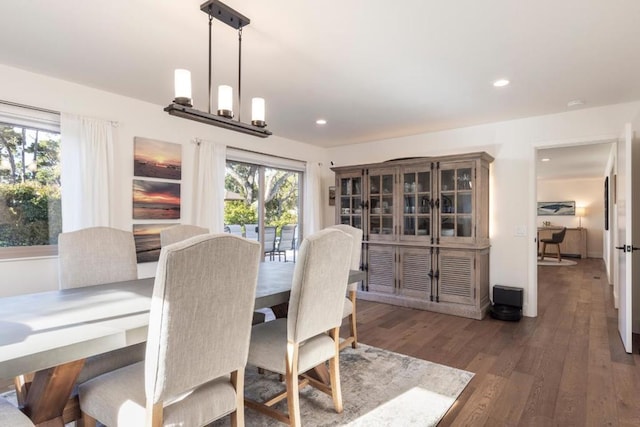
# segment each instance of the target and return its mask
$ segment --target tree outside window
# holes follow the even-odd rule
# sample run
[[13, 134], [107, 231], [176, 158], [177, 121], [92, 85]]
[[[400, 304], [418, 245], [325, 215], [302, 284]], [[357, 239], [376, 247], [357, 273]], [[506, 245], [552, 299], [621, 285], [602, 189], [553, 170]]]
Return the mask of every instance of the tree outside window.
[[0, 247], [47, 245], [55, 245], [62, 226], [61, 216], [60, 151], [60, 133], [4, 123], [0, 123]]

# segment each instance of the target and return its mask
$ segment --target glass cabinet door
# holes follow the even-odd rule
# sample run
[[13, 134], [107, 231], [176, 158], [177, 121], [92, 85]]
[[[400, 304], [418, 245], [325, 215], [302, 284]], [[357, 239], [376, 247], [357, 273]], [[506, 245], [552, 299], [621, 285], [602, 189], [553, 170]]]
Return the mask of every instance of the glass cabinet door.
[[431, 237], [432, 233], [432, 211], [431, 207], [432, 199], [432, 188], [431, 171], [424, 167], [420, 168], [406, 168], [401, 172], [402, 212], [402, 217], [401, 240], [423, 240]]
[[371, 240], [392, 240], [395, 238], [394, 233], [394, 183], [395, 169], [385, 169], [383, 170], [370, 170], [368, 179], [369, 181], [368, 191], [369, 223], [368, 233]]
[[439, 218], [440, 238], [445, 240], [453, 238], [473, 238], [473, 213], [474, 209], [473, 204], [473, 166], [467, 163], [454, 165], [441, 166], [439, 185], [440, 196], [439, 203], [440, 214]]
[[363, 180], [361, 175], [355, 176], [341, 176], [339, 179], [339, 196], [338, 194], [339, 205], [337, 206], [340, 224], [350, 225], [357, 228], [362, 229], [363, 195]]

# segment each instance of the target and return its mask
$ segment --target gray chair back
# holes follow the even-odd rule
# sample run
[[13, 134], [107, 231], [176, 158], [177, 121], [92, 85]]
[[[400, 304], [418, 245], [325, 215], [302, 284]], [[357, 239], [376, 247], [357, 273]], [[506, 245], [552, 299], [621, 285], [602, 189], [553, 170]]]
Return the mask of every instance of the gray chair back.
[[161, 248], [174, 243], [179, 242], [198, 235], [209, 234], [209, 230], [210, 229], [193, 225], [181, 224], [164, 229], [160, 231]]
[[279, 250], [283, 251], [286, 250], [290, 250], [295, 249], [295, 233], [297, 225], [294, 224], [282, 225], [279, 247]]
[[61, 233], [58, 240], [59, 262], [59, 284], [61, 289], [72, 288], [137, 279], [137, 263], [134, 237], [132, 232], [106, 227], [93, 227], [71, 232]]
[[287, 327], [288, 341], [299, 343], [333, 328], [339, 327], [342, 323], [344, 300], [350, 267], [353, 240], [351, 236], [341, 231], [334, 229], [324, 229], [303, 240], [299, 252], [299, 261], [295, 267], [288, 312]]
[[162, 248], [156, 274], [150, 315], [145, 363], [145, 389], [147, 398], [152, 399], [154, 404], [179, 395], [214, 379], [244, 367], [247, 361], [260, 255], [260, 244], [239, 237], [224, 233], [203, 235]]
[[245, 237], [248, 239], [254, 240], [258, 240], [259, 235], [258, 234], [258, 224], [245, 224]]
[[275, 252], [276, 247], [276, 231], [277, 227], [273, 226], [265, 226], [264, 235], [264, 249], [265, 253]]
[[229, 231], [228, 232], [234, 235], [236, 235], [242, 237], [243, 237], [243, 235], [241, 225], [235, 224], [230, 224], [228, 225], [227, 226]]
[[560, 231], [552, 234], [552, 239], [551, 237], [552, 243], [558, 243], [558, 244], [563, 242], [566, 232], [566, 227], [562, 227], [564, 228]]

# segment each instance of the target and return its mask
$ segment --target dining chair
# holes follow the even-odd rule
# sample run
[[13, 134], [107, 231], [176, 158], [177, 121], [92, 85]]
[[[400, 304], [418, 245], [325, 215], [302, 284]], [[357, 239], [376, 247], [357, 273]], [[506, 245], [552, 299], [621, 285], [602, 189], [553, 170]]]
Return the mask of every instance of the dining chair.
[[198, 236], [163, 248], [160, 255], [153, 291], [148, 330], [146, 357], [144, 361], [103, 375], [82, 384], [79, 389], [80, 401], [85, 427], [96, 426], [96, 419], [106, 426], [202, 426], [227, 415], [231, 415], [231, 425], [244, 426], [244, 408], [243, 395], [244, 371], [247, 360], [261, 249], [258, 243], [225, 233]]
[[[332, 396], [335, 409], [339, 414], [343, 409], [339, 370], [339, 331], [342, 320], [343, 302], [350, 268], [352, 237], [336, 229], [325, 229], [310, 236], [302, 242], [294, 272], [287, 318], [281, 318], [252, 327], [248, 364], [263, 369], [283, 375], [285, 379], [285, 391], [263, 402], [245, 399], [245, 405], [292, 426], [299, 426], [301, 422], [299, 403], [299, 387], [311, 385]], [[300, 375], [329, 360], [330, 386], [306, 375], [298, 383]], [[287, 398], [288, 414], [273, 408], [274, 404]]]
[[542, 248], [541, 256], [541, 260], [544, 260], [546, 248], [547, 244], [556, 246], [557, 258], [558, 262], [561, 262], [561, 256], [560, 245], [563, 241], [566, 233], [566, 227], [564, 227], [558, 232], [552, 233], [551, 238], [544, 238], [539, 240], [543, 243]]
[[161, 247], [162, 247], [202, 234], [209, 234], [209, 229], [207, 228], [186, 224], [181, 224], [160, 230], [160, 237]]
[[[357, 346], [357, 328], [356, 305], [357, 290], [358, 282], [354, 282], [347, 285], [347, 295], [344, 302], [343, 319], [349, 317], [350, 335], [340, 343], [340, 350], [350, 345], [355, 349]], [[363, 230], [348, 225], [340, 224], [329, 227], [330, 228], [337, 229], [351, 235], [354, 243], [352, 248], [350, 269], [354, 270], [360, 270], [363, 234]]]
[[[136, 253], [134, 237], [131, 232], [108, 227], [92, 227], [70, 232], [60, 233], [58, 241], [60, 289], [74, 288], [123, 281], [134, 280], [138, 279]], [[87, 358], [76, 382], [80, 383], [106, 372], [143, 360], [145, 351], [145, 344], [141, 343]]]
[[0, 396], [0, 426], [15, 427], [33, 427], [34, 425], [29, 418], [16, 407], [5, 399]]
[[296, 224], [288, 224], [282, 226], [281, 231], [280, 239], [277, 246], [277, 253], [280, 260], [280, 254], [283, 254], [285, 262], [287, 262], [287, 251], [292, 249], [293, 262], [297, 261], [296, 260], [295, 241]]
[[276, 233], [277, 227], [273, 226], [264, 226], [264, 249], [263, 247], [265, 257], [268, 255], [271, 261], [273, 261], [277, 252], [276, 241]]

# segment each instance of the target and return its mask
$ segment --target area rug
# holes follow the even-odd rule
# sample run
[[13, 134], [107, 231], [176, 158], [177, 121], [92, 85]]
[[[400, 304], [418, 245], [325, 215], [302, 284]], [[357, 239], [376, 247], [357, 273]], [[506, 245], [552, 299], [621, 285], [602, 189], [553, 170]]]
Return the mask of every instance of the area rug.
[[570, 266], [578, 264], [576, 263], [578, 262], [570, 260], [564, 259], [563, 259], [559, 262], [555, 259], [550, 259], [548, 260], [546, 259], [542, 261], [538, 259], [537, 265], [540, 266]]
[[[337, 426], [363, 427], [378, 426], [436, 426], [473, 377], [473, 373], [422, 360], [362, 344], [357, 349], [347, 348], [340, 353], [340, 373], [344, 407], [343, 414], [336, 414], [331, 397], [311, 387], [305, 387], [300, 392], [301, 421], [304, 426], [312, 427]], [[245, 395], [254, 400], [263, 400], [284, 389], [284, 384], [279, 382], [276, 374], [258, 375], [255, 368], [247, 367], [245, 382]], [[245, 425], [250, 426], [282, 426], [280, 422], [247, 408], [245, 412]], [[229, 416], [210, 425], [220, 427], [229, 425]], [[276, 408], [286, 411], [286, 400], [277, 404]]]

